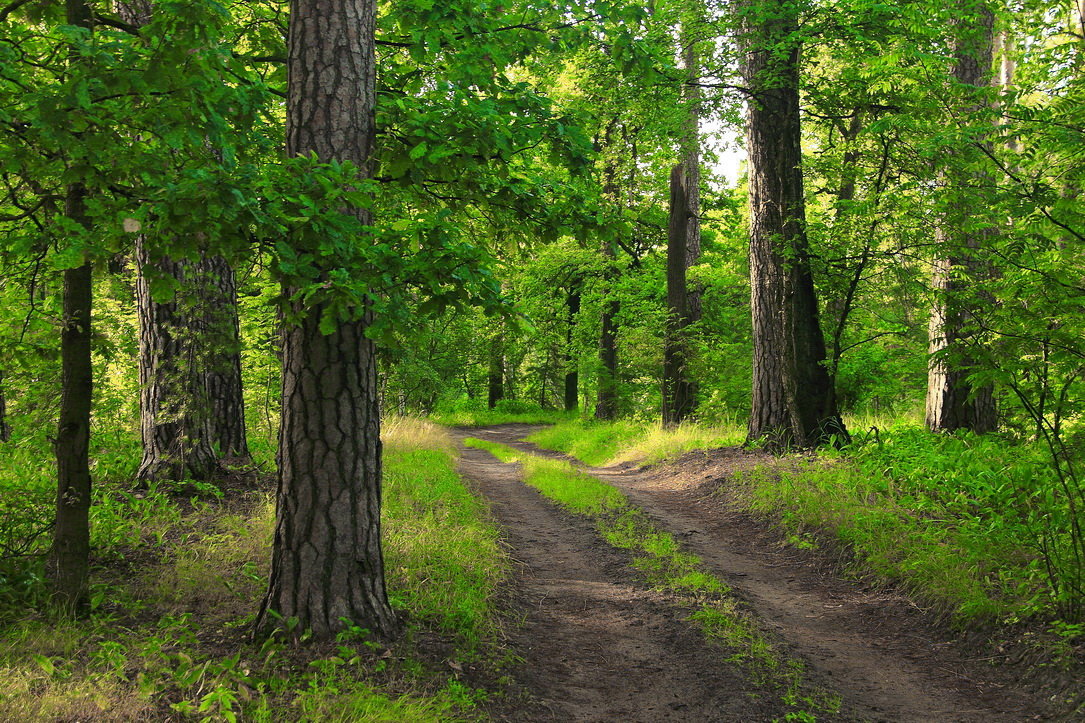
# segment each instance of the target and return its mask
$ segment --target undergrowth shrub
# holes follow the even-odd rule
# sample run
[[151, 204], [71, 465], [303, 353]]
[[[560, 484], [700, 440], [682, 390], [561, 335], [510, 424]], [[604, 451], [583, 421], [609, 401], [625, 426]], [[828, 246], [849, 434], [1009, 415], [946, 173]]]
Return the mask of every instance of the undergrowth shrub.
[[932, 435], [923, 428], [907, 427], [879, 433], [838, 453], [824, 451], [817, 460], [801, 463], [797, 469], [746, 474], [744, 492], [749, 509], [776, 515], [791, 532], [827, 528], [853, 549], [865, 573], [898, 581], [960, 622], [1054, 615], [1059, 608], [1060, 586], [1052, 584], [1052, 556], [1059, 552], [1043, 546], [1053, 527], [1063, 525], [1063, 545], [1069, 545], [1068, 506], [1057, 497], [1057, 487], [1041, 450], [1011, 443], [994, 436]]

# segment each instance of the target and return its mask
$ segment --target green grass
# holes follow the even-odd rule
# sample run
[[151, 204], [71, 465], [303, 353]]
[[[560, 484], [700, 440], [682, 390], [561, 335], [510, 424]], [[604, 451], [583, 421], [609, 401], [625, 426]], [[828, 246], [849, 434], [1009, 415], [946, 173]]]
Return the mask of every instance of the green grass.
[[[1040, 451], [992, 437], [933, 435], [920, 428], [907, 427], [885, 432], [838, 455], [826, 451], [819, 458], [782, 471], [764, 470], [741, 479], [739, 501], [749, 509], [776, 517], [795, 540], [810, 532], [830, 535], [846, 544], [856, 556], [855, 574], [902, 584], [922, 601], [963, 624], [1057, 616], [1059, 603], [1040, 550], [1045, 531], [1068, 513], [1050, 493], [1058, 487]], [[1050, 542], [1061, 544], [1057, 535]]]
[[542, 409], [538, 404], [519, 400], [499, 400], [493, 409], [488, 408], [485, 399], [465, 399], [447, 400], [429, 415], [429, 419], [444, 426], [486, 426], [509, 423], [534, 424], [555, 424], [573, 418], [575, 413]]
[[[827, 539], [835, 539], [853, 553], [852, 574], [869, 580], [903, 585], [917, 600], [963, 625], [1036, 618], [1073, 623], [1064, 616], [1074, 586], [1085, 582], [1085, 571], [1075, 562], [1069, 538], [1071, 510], [1042, 448], [997, 437], [933, 435], [914, 422], [914, 416], [905, 421], [869, 418], [852, 421], [860, 439], [840, 453], [824, 449], [816, 458], [792, 456], [769, 462], [721, 490], [732, 504], [770, 518], [781, 526], [787, 541], [801, 547], [812, 547]], [[594, 466], [635, 459], [646, 461], [674, 458], [686, 450], [742, 443], [741, 429], [702, 429], [692, 424], [671, 432], [631, 422], [604, 423], [573, 421], [558, 424], [528, 438], [543, 447], [560, 450]]]
[[839, 708], [840, 700], [814, 688], [805, 681], [801, 663], [788, 657], [774, 646], [748, 615], [741, 610], [727, 585], [704, 569], [699, 558], [685, 551], [671, 534], [659, 528], [638, 508], [632, 505], [616, 488], [579, 471], [568, 462], [525, 453], [503, 444], [470, 438], [464, 441], [467, 446], [487, 450], [502, 462], [518, 462], [522, 465], [524, 482], [570, 512], [593, 519], [602, 537], [614, 547], [627, 550], [633, 555], [633, 565], [654, 588], [671, 594], [691, 613], [690, 618], [708, 639], [718, 641], [728, 650], [728, 660], [739, 664], [760, 683], [773, 687], [786, 705], [794, 708], [793, 715], [801, 715], [809, 711], [834, 712]]
[[543, 448], [564, 452], [592, 466], [610, 465], [625, 462], [651, 464], [675, 458], [694, 449], [707, 449], [740, 444], [745, 440], [745, 430], [735, 426], [716, 426], [708, 427], [686, 423], [673, 429], [663, 429], [658, 425], [631, 421], [599, 422], [574, 419], [560, 422], [529, 437], [530, 441]]
[[[254, 491], [225, 507], [209, 489], [204, 497], [181, 497], [162, 486], [142, 493], [126, 492], [122, 473], [100, 462], [96, 477], [101, 480], [94, 510], [93, 612], [88, 620], [61, 623], [28, 611], [28, 604], [41, 599], [40, 559], [31, 557], [21, 568], [26, 577], [0, 579], [0, 609], [6, 613], [0, 632], [0, 720], [157, 720], [164, 719], [282, 721], [444, 721], [477, 719], [477, 705], [490, 695], [462, 683], [448, 663], [495, 669], [506, 659], [494, 593], [509, 567], [487, 508], [455, 474], [455, 457], [450, 438], [431, 423], [395, 419], [386, 426], [383, 524], [388, 585], [393, 604], [407, 623], [405, 638], [389, 648], [356, 627], [344, 632], [335, 643], [292, 648], [276, 636], [258, 645], [249, 641], [249, 630], [265, 588], [275, 508], [270, 491]], [[17, 447], [0, 447], [0, 482], [20, 479], [14, 464], [25, 465], [34, 455]], [[416, 642], [441, 638], [439, 662]], [[48, 511], [23, 501], [20, 509], [48, 519]], [[16, 535], [4, 543], [25, 538], [24, 532], [8, 525]]]
[[385, 478], [382, 527], [388, 582], [394, 607], [437, 623], [446, 632], [457, 635], [466, 646], [472, 649], [496, 638], [498, 614], [494, 606], [497, 584], [508, 574], [508, 562], [499, 545], [499, 532], [484, 501], [470, 491], [455, 471], [456, 454], [449, 438], [434, 425], [416, 420], [397, 420], [387, 425], [389, 442], [385, 447]]

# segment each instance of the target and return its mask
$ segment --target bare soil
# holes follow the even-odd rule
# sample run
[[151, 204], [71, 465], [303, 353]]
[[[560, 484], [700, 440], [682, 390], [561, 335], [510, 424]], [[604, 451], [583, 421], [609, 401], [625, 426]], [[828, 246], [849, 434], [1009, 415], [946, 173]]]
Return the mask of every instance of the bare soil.
[[[718, 492], [734, 473], [769, 461], [762, 454], [735, 448], [687, 455], [675, 463], [652, 468], [582, 468], [618, 488], [660, 526], [675, 535], [740, 597], [788, 652], [804, 661], [813, 680], [840, 693], [845, 704], [837, 720], [912, 722], [1070, 720], [1048, 709], [1042, 697], [987, 659], [976, 659], [976, 647], [962, 644], [950, 630], [898, 593], [841, 578], [824, 555], [784, 547], [769, 523], [729, 509]], [[564, 513], [522, 482], [517, 464], [501, 464], [484, 450], [464, 449], [460, 471], [488, 497], [520, 569], [512, 592], [524, 620], [511, 641], [524, 662], [513, 673], [518, 696], [493, 712], [498, 719], [521, 721], [769, 721], [782, 719], [784, 709], [770, 691], [761, 690], [684, 620], [684, 612], [640, 583], [626, 556], [607, 545], [587, 522]], [[456, 431], [457, 437], [476, 436], [547, 456], [563, 456], [521, 441], [539, 426], [502, 425]]]

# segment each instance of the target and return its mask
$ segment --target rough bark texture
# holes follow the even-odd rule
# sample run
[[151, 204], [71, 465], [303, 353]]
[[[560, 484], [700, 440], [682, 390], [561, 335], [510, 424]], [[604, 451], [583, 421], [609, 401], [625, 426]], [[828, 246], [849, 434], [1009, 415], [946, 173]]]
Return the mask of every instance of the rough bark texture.
[[568, 291], [567, 300], [568, 321], [565, 348], [564, 405], [565, 411], [572, 411], [578, 409], [578, 397], [579, 379], [577, 361], [573, 346], [574, 342], [573, 335], [581, 303], [581, 295], [578, 289]]
[[11, 429], [7, 421], [6, 398], [3, 383], [3, 371], [0, 369], [0, 443], [5, 443], [11, 440]]
[[205, 271], [200, 284], [207, 320], [208, 333], [207, 342], [209, 346], [205, 380], [211, 411], [210, 438], [220, 458], [236, 463], [250, 461], [245, 422], [245, 411], [241, 371], [241, 348], [236, 279], [233, 269], [228, 261], [220, 256], [212, 256], [204, 262]]
[[688, 328], [691, 323], [689, 311], [689, 297], [686, 280], [688, 227], [690, 223], [688, 199], [689, 188], [684, 166], [680, 163], [672, 169], [670, 180], [670, 214], [668, 234], [667, 271], [667, 291], [668, 313], [664, 350], [662, 415], [664, 427], [673, 427], [688, 417], [695, 409], [696, 389], [688, 374]]
[[675, 426], [690, 417], [696, 409], [697, 388], [689, 367], [692, 356], [690, 329], [701, 317], [701, 290], [698, 284], [689, 285], [686, 273], [688, 268], [698, 262], [701, 252], [700, 199], [699, 106], [701, 94], [698, 86], [700, 61], [695, 33], [699, 23], [688, 17], [682, 24], [681, 39], [683, 60], [687, 82], [683, 89], [683, 98], [688, 107], [681, 144], [681, 161], [671, 172], [667, 268], [668, 320], [664, 348], [663, 391], [662, 417], [665, 428]]
[[806, 237], [801, 164], [798, 76], [799, 44], [791, 39], [797, 27], [796, 9], [779, 0], [766, 4], [744, 6], [744, 77], [752, 93], [748, 106], [747, 141], [749, 164], [751, 301], [754, 341], [752, 407], [749, 425], [749, 441], [765, 439], [771, 448], [804, 447], [826, 443], [832, 434], [847, 437], [837, 409], [834, 389], [824, 364], [826, 351], [818, 314]]
[[[296, 309], [300, 320], [284, 329], [282, 396], [277, 513], [270, 584], [256, 624], [259, 631], [281, 625], [271, 611], [285, 619], [297, 617], [297, 631], [311, 630], [316, 638], [329, 638], [349, 622], [388, 637], [397, 626], [386, 596], [380, 536], [381, 454], [375, 345], [364, 334], [369, 318], [339, 324], [333, 334], [320, 333], [321, 307]], [[322, 160], [349, 160], [366, 169], [374, 134], [375, 66], [373, 42], [376, 6], [375, 0], [294, 0], [291, 4], [288, 56], [287, 154], [315, 153]]]
[[[971, 224], [970, 209], [978, 200], [967, 189], [983, 179], [951, 166], [943, 175], [947, 193], [946, 210], [935, 235], [939, 251], [934, 263], [932, 286], [935, 293], [930, 323], [929, 350], [932, 356], [929, 366], [925, 421], [932, 431], [951, 431], [965, 428], [981, 434], [995, 429], [998, 420], [991, 386], [975, 387], [967, 380], [975, 365], [968, 348], [972, 341], [975, 314], [984, 300], [972, 287], [988, 272], [976, 258], [975, 251], [985, 245], [994, 229], [964, 231]], [[990, 82], [993, 48], [994, 13], [984, 4], [966, 0], [960, 4], [962, 21], [959, 25], [953, 77], [957, 83], [969, 89], [986, 87]], [[959, 109], [966, 119], [977, 108], [972, 106]]]
[[488, 372], [488, 391], [487, 400], [488, 408], [493, 409], [498, 401], [504, 398], [504, 355], [503, 332], [498, 332], [491, 340], [489, 349]]
[[[63, 323], [61, 342], [62, 376], [62, 397], [57, 434], [54, 445], [58, 477], [55, 524], [52, 547], [46, 566], [53, 602], [59, 609], [75, 614], [86, 612], [88, 605], [89, 541], [89, 513], [92, 483], [89, 466], [89, 445], [92, 392], [91, 326], [92, 290], [92, 267], [89, 262], [64, 272]], [[65, 214], [76, 223], [86, 226], [85, 191], [80, 185], [68, 189]], [[73, 24], [73, 7], [82, 3], [68, 2], [68, 19]], [[74, 11], [76, 19], [81, 17], [78, 6]]]
[[[203, 271], [198, 264], [163, 257], [152, 260], [146, 237], [136, 240], [135, 256], [137, 269], [136, 293], [140, 348], [139, 361], [141, 428], [143, 456], [136, 476], [142, 483], [160, 480], [208, 479], [218, 470], [217, 459], [211, 443], [211, 409], [205, 374], [207, 359], [206, 349], [207, 313], [200, 303], [197, 278]], [[155, 278], [167, 278], [177, 285], [178, 291], [170, 301], [155, 301], [150, 291]]]

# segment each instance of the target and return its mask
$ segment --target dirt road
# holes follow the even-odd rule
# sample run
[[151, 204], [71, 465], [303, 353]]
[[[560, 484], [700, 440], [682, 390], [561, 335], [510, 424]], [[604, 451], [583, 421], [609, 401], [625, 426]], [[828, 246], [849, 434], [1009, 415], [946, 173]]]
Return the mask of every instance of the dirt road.
[[[515, 594], [526, 618], [513, 643], [524, 659], [515, 676], [525, 698], [514, 709], [494, 711], [499, 718], [521, 721], [770, 721], [782, 718], [784, 709], [769, 692], [760, 690], [682, 619], [684, 613], [639, 583], [624, 554], [604, 543], [589, 522], [565, 514], [521, 482], [518, 465], [500, 463], [484, 450], [464, 449], [461, 470], [491, 502], [520, 568]], [[762, 523], [728, 510], [706, 491], [718, 487], [722, 477], [758, 462], [755, 454], [734, 449], [685, 460], [683, 466], [641, 470], [633, 468], [584, 468], [620, 489], [661, 527], [676, 536], [743, 599], [788, 651], [805, 662], [814, 681], [837, 691], [845, 702], [838, 720], [917, 722], [1048, 720], [1040, 703], [966, 658], [922, 613], [900, 597], [837, 578], [823, 566], [812, 565], [810, 556], [786, 551], [777, 544], [777, 536]], [[520, 440], [534, 429], [521, 424], [457, 431], [457, 437], [474, 436], [547, 456], [558, 456]]]

